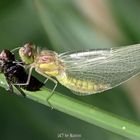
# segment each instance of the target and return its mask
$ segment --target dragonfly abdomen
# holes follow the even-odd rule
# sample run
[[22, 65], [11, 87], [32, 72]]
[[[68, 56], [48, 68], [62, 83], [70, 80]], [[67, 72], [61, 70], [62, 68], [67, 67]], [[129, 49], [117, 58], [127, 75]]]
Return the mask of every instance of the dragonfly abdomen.
[[76, 92], [79, 92], [75, 94], [84, 95], [82, 96], [92, 94], [96, 93], [100, 91], [103, 91], [109, 88], [109, 85], [105, 84], [96, 84], [95, 82], [86, 80], [78, 79], [74, 77], [68, 76], [64, 75], [66, 76], [61, 77], [57, 77], [58, 81], [63, 85], [72, 90]]

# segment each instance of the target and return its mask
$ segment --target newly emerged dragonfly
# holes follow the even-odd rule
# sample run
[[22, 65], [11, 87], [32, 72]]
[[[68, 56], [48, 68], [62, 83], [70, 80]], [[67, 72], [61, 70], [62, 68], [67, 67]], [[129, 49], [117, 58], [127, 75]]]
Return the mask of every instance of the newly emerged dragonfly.
[[140, 72], [140, 44], [133, 45], [120, 48], [116, 49], [101, 49], [77, 52], [69, 52], [58, 54], [53, 51], [45, 49], [41, 49], [30, 43], [28, 43], [19, 49], [19, 54], [22, 60], [30, 69], [29, 77], [33, 68], [39, 73], [47, 78], [51, 80], [56, 84], [53, 90], [54, 91], [57, 85], [57, 81], [66, 87], [73, 91], [78, 95], [86, 95], [93, 94], [105, 91], [119, 85]]
[[15, 58], [14, 54], [10, 52], [11, 51], [4, 49], [6, 50], [3, 50], [0, 54], [0, 72], [4, 74], [5, 77], [8, 84], [8, 88], [12, 93], [13, 91], [13, 87], [14, 85], [16, 89], [24, 96], [26, 96], [22, 89], [20, 88], [22, 88], [29, 91], [36, 91], [40, 90], [40, 89], [44, 84], [39, 81], [39, 80], [32, 76], [30, 76], [30, 79], [28, 84], [26, 84], [27, 78], [28, 80], [28, 75], [25, 71], [23, 65], [22, 67], [22, 63], [19, 63], [19, 62], [15, 60]]

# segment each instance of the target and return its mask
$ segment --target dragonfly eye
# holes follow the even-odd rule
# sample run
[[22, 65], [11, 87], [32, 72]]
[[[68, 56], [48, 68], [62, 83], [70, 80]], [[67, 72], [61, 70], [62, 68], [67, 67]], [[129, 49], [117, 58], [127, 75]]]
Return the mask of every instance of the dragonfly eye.
[[28, 43], [23, 46], [23, 51], [24, 55], [29, 56], [27, 57], [31, 57], [33, 54], [34, 48], [33, 47], [34, 45], [30, 43]]

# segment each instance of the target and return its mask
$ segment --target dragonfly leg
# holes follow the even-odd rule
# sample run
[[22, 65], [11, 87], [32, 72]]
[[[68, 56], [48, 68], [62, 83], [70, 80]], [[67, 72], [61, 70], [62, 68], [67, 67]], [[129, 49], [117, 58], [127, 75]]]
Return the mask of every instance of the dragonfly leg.
[[46, 101], [47, 101], [49, 105], [53, 110], [53, 107], [49, 101], [49, 100], [52, 96], [53, 95], [58, 83], [55, 79], [52, 79], [56, 81], [52, 81], [56, 84], [55, 85], [53, 88], [49, 97], [47, 97]]
[[30, 67], [28, 77], [26, 83], [11, 83], [14, 85], [20, 85], [18, 86], [24, 85], [28, 85], [29, 84], [32, 72], [32, 71], [34, 67]]
[[49, 79], [47, 77], [43, 83], [46, 84]]
[[11, 52], [14, 52], [20, 49], [22, 47], [19, 47], [12, 49]]
[[13, 63], [18, 65], [24, 68], [25, 70], [26, 66], [27, 65], [23, 65], [23, 62], [13, 61]]
[[58, 83], [57, 80], [56, 80], [45, 74], [44, 74], [37, 69], [35, 69], [39, 74], [47, 78], [46, 79], [44, 82], [44, 84], [49, 80], [50, 80], [54, 83], [56, 84], [54, 86], [49, 97], [47, 97], [46, 101], [47, 101], [49, 105], [53, 110], [53, 106], [49, 103], [49, 100], [52, 96], [53, 95]]

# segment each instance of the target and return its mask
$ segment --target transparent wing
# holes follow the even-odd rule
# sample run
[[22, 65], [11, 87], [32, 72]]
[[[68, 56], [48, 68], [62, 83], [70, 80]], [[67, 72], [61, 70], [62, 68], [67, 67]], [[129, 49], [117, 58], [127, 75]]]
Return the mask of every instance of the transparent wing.
[[[132, 77], [140, 72], [140, 44], [136, 44], [138, 45], [134, 45], [123, 47], [118, 49], [114, 49], [94, 50], [84, 52], [70, 53], [71, 52], [60, 54], [59, 56], [62, 61], [64, 64], [67, 76], [74, 77], [81, 80], [93, 81], [96, 84], [106, 84], [110, 85], [106, 90], [114, 87], [118, 85]], [[100, 92], [102, 91], [98, 91], [96, 92]]]

